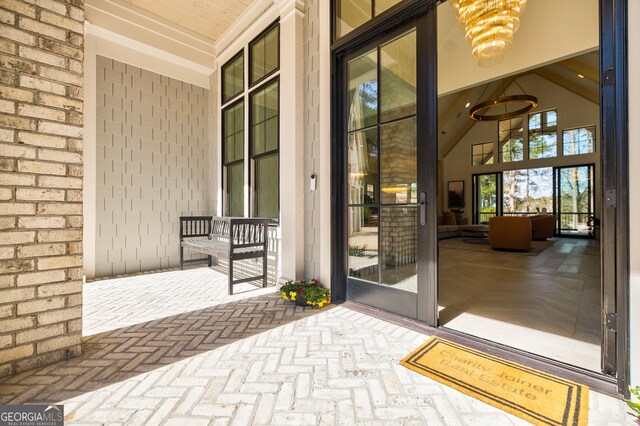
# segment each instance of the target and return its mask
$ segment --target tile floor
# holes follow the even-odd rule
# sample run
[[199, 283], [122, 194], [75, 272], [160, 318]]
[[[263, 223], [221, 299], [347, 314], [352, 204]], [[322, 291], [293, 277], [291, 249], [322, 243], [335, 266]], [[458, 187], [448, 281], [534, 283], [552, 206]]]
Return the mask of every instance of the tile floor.
[[[84, 294], [85, 351], [80, 357], [0, 381], [0, 403], [64, 402], [67, 424], [190, 425], [254, 424], [291, 425], [319, 424], [486, 425], [497, 426], [527, 423], [400, 366], [398, 361], [429, 337], [341, 306], [329, 306], [321, 310], [300, 308], [278, 298], [272, 287], [226, 296], [226, 276], [207, 268], [201, 268], [86, 283]], [[622, 401], [591, 392], [590, 425], [632, 424]], [[240, 291], [254, 288], [246, 284]]]

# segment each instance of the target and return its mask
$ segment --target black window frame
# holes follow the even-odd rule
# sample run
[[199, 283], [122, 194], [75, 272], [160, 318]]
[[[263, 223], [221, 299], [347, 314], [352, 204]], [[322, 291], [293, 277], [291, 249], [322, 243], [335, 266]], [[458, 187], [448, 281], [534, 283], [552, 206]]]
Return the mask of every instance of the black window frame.
[[[476, 143], [471, 145], [471, 163], [472, 167], [489, 165], [498, 163], [496, 161], [496, 157], [495, 146], [494, 142], [479, 142], [481, 143]], [[495, 160], [491, 163], [485, 163], [475, 164], [474, 161], [476, 155], [474, 153], [473, 149], [477, 146], [482, 146], [482, 147], [486, 146], [487, 145], [491, 145], [492, 147], [493, 160]], [[483, 147], [482, 152], [482, 153], [484, 157], [484, 149]]]
[[[221, 99], [221, 105], [225, 106], [229, 103], [233, 101], [240, 95], [246, 91], [245, 84], [245, 69], [244, 52], [244, 48], [243, 48], [225, 63], [221, 68], [221, 85], [220, 89]], [[241, 58], [243, 59], [242, 76], [242, 82], [241, 89], [227, 98], [225, 98], [224, 90], [225, 86], [225, 70], [232, 65], [236, 61]]]
[[[278, 19], [268, 26], [249, 42], [247, 49], [248, 49], [248, 66], [247, 70], [248, 74], [248, 91], [252, 90], [267, 80], [272, 76], [280, 71], [281, 41], [280, 20]], [[252, 81], [252, 71], [253, 59], [252, 49], [255, 44], [267, 36], [270, 32], [277, 28], [278, 30], [277, 46], [278, 46], [277, 64], [276, 68], [266, 74], [255, 81]]]
[[[280, 167], [280, 140], [281, 130], [280, 126], [281, 102], [281, 87], [280, 74], [263, 82], [258, 86], [251, 88], [248, 94], [248, 127], [249, 125], [248, 134], [249, 154], [248, 158], [249, 164], [249, 180], [251, 191], [249, 210], [250, 217], [256, 217], [257, 199], [257, 190], [256, 179], [257, 175], [255, 171], [256, 164], [256, 160], [265, 157], [275, 154], [278, 156], [278, 177], [277, 181], [278, 191], [278, 212], [277, 217], [271, 219], [273, 224], [279, 224], [280, 208], [280, 177], [279, 173]], [[274, 149], [257, 154], [253, 154], [253, 113], [252, 102], [255, 95], [266, 89], [274, 83], [277, 83], [278, 102], [277, 129], [277, 147]], [[279, 68], [275, 70], [278, 72]]]
[[[230, 215], [229, 209], [230, 205], [229, 201], [228, 182], [228, 176], [227, 172], [229, 166], [236, 165], [241, 163], [243, 166], [243, 175], [244, 177], [246, 136], [243, 138], [243, 154], [242, 158], [229, 162], [226, 161], [226, 121], [224, 117], [225, 111], [233, 108], [242, 102], [243, 122], [243, 132], [247, 133], [244, 127], [245, 119], [245, 113], [246, 105], [244, 96], [241, 96], [234, 101], [228, 103], [221, 108], [221, 133], [222, 137], [221, 144], [221, 173], [223, 196], [222, 210], [225, 217]], [[245, 202], [243, 193], [243, 217], [246, 209]]]
[[[545, 110], [533, 112], [526, 116], [527, 120], [526, 124], [527, 132], [527, 160], [539, 160], [549, 158], [557, 158], [560, 156], [559, 143], [559, 132], [558, 113], [557, 108], [550, 108]], [[550, 135], [555, 133], [556, 139], [556, 145], [555, 143], [556, 150], [554, 156], [549, 156], [532, 158], [531, 153], [531, 141], [532, 137]], [[552, 111], [556, 113], [555, 131], [546, 131], [547, 126], [546, 121], [546, 114]], [[540, 114], [540, 132], [532, 132], [532, 131], [529, 125], [531, 117]]]
[[[578, 155], [587, 155], [594, 154], [598, 152], [597, 128], [596, 123], [591, 125], [586, 125], [569, 128], [562, 130], [562, 139], [561, 137], [562, 150], [561, 155], [564, 157], [572, 157]], [[591, 152], [578, 153], [572, 154], [566, 154], [564, 150], [565, 146], [564, 141], [564, 136], [565, 132], [568, 132], [582, 129], [593, 129], [593, 144], [592, 148], [593, 148]]]

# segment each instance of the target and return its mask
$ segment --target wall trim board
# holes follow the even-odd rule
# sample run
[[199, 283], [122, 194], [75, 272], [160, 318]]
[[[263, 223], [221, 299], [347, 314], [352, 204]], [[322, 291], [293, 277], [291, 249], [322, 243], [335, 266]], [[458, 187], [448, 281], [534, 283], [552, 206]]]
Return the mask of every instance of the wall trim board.
[[104, 28], [85, 21], [85, 32], [88, 37], [94, 37], [96, 45], [96, 54], [136, 66], [140, 68], [183, 81], [208, 89], [210, 88], [210, 81], [209, 77], [214, 71], [214, 67], [209, 67], [161, 49], [151, 46]]

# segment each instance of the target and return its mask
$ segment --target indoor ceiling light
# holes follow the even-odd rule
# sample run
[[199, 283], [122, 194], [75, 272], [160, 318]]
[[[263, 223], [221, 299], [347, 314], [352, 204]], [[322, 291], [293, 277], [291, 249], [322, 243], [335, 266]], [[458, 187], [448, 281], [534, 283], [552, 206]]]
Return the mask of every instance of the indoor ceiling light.
[[472, 53], [479, 66], [484, 67], [494, 65], [502, 61], [506, 52], [512, 46], [514, 33], [519, 29], [520, 19], [528, 0], [451, 0], [455, 15], [464, 30], [466, 40], [472, 47]]
[[467, 102], [465, 106], [465, 108], [471, 107], [469, 106], [471, 105], [470, 102]]
[[388, 194], [396, 194], [405, 192], [409, 189], [409, 185], [396, 185], [398, 186], [393, 186], [381, 188], [381, 192]]
[[578, 77], [582, 79], [586, 78], [583, 76], [585, 75], [580, 74], [578, 74]]
[[[502, 95], [495, 99], [491, 99], [481, 102], [480, 101], [487, 89], [491, 83], [487, 84], [478, 101], [470, 110], [469, 117], [475, 121], [496, 121], [508, 119], [520, 116], [535, 109], [538, 105], [538, 99], [534, 96], [528, 95], [515, 79], [511, 79], [513, 83], [518, 86], [523, 95], [506, 95], [506, 90], [503, 79], [502, 84]], [[504, 105], [504, 113], [490, 113], [490, 109]], [[517, 109], [509, 111], [508, 105], [517, 105], [521, 108], [516, 107]]]

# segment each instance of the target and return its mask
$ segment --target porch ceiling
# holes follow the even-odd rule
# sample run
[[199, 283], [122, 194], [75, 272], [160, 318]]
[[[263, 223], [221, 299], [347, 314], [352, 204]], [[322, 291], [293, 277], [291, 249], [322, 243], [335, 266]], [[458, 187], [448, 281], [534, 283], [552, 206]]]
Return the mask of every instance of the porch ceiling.
[[253, 0], [128, 0], [123, 1], [159, 17], [183, 29], [200, 35], [215, 42], [236, 18], [251, 4]]

